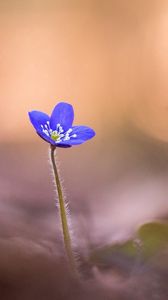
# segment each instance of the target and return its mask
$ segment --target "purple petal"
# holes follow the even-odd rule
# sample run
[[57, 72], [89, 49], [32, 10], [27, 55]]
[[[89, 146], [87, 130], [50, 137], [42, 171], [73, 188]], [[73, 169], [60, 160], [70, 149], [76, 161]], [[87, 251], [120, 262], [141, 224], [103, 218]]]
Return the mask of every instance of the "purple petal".
[[57, 147], [64, 148], [68, 148], [72, 146], [73, 145], [65, 144], [63, 143], [65, 142], [61, 143], [63, 142], [55, 144], [53, 144]]
[[63, 128], [64, 131], [67, 131], [72, 125], [74, 118], [74, 113], [72, 105], [69, 104], [64, 102], [59, 102], [55, 107], [51, 115], [50, 122], [50, 126], [52, 130], [56, 130], [57, 123], [58, 124], [60, 124]]
[[49, 119], [50, 119], [48, 115], [42, 112], [38, 111], [31, 111], [30, 113], [29, 111], [29, 116], [30, 120], [38, 135], [42, 138], [48, 142], [52, 144], [55, 144], [53, 140], [48, 136], [44, 133], [42, 128], [41, 125], [44, 126], [48, 121], [49, 123]]
[[[95, 136], [95, 134], [94, 130], [86, 126], [73, 126], [72, 128], [72, 132], [70, 134], [70, 140], [64, 141], [61, 143], [65, 145], [77, 145], [81, 144]], [[74, 134], [74, 138], [73, 136]]]
[[32, 124], [36, 130], [36, 131], [40, 131], [42, 130], [41, 125], [43, 125], [44, 126], [47, 122], [50, 119], [48, 115], [42, 112], [38, 111], [33, 111], [29, 112], [29, 117]]
[[42, 132], [37, 132], [37, 133], [42, 139], [51, 144], [56, 146], [55, 141], [53, 140], [43, 132], [41, 131]]

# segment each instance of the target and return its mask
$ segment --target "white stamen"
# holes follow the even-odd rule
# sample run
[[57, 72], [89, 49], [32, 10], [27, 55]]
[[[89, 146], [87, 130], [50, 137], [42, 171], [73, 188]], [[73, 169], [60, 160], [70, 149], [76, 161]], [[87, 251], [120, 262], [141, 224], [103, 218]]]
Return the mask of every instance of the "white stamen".
[[56, 127], [58, 132], [59, 133], [60, 133], [64, 132], [63, 127], [59, 124], [58, 123]]
[[67, 130], [66, 134], [68, 134], [72, 132], [72, 129], [71, 128]]
[[70, 139], [69, 135], [66, 135], [64, 139], [64, 141], [69, 140], [70, 140]]
[[63, 141], [67, 141], [71, 139], [72, 138], [76, 138], [77, 136], [77, 134], [74, 134], [70, 136], [71, 132], [73, 132], [73, 130], [74, 129], [70, 128], [64, 133], [63, 127], [58, 123], [56, 126], [56, 130], [52, 130], [50, 127], [50, 124], [48, 120], [46, 123], [47, 124], [42, 125], [42, 124], [40, 125], [42, 129], [43, 133], [44, 133], [49, 137], [51, 137], [53, 133], [56, 136], [58, 136], [57, 141], [56, 139], [55, 143], [59, 143]]
[[50, 136], [48, 130], [43, 129], [43, 132], [48, 136]]

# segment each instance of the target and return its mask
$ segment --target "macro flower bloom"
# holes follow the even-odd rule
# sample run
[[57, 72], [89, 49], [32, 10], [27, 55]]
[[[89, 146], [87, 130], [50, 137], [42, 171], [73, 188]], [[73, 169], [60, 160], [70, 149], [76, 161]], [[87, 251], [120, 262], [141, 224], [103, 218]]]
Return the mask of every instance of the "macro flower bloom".
[[44, 113], [39, 111], [33, 111], [29, 112], [29, 118], [37, 133], [40, 137], [52, 145], [59, 147], [70, 147], [74, 145], [79, 145], [92, 138], [95, 134], [94, 130], [86, 126], [72, 126], [74, 118], [74, 111], [72, 105], [64, 102], [59, 102], [55, 107], [52, 112], [51, 117]]

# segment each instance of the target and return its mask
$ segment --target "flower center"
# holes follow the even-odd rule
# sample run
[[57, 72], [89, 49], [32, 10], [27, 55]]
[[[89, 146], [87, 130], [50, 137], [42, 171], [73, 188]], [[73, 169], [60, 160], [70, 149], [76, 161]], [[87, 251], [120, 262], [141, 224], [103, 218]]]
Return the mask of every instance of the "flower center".
[[54, 139], [52, 140], [57, 141], [60, 137], [59, 133], [56, 131], [52, 131], [51, 135], [51, 139]]
[[61, 143], [59, 142], [70, 140], [72, 138], [76, 138], [77, 136], [76, 134], [70, 135], [72, 131], [71, 127], [70, 129], [68, 129], [65, 133], [61, 125], [57, 123], [56, 130], [52, 130], [50, 127], [49, 121], [46, 121], [48, 122], [44, 125], [41, 125], [42, 131], [49, 137], [54, 141], [57, 143]]

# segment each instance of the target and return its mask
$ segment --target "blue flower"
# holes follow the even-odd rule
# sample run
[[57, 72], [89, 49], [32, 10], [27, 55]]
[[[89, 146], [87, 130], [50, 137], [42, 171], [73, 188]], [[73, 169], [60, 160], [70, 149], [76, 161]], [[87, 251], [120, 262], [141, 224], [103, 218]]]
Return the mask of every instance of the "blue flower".
[[74, 145], [79, 145], [92, 138], [95, 134], [94, 130], [86, 126], [72, 126], [74, 118], [74, 113], [72, 105], [64, 102], [59, 102], [55, 107], [50, 117], [46, 114], [42, 112], [38, 111], [33, 111], [29, 112], [29, 118], [37, 133], [40, 137], [52, 145], [59, 147], [70, 147]]

